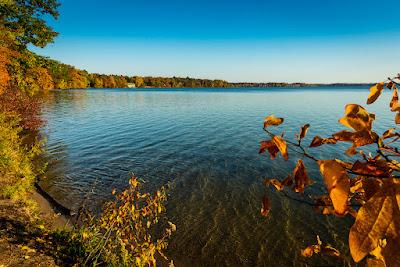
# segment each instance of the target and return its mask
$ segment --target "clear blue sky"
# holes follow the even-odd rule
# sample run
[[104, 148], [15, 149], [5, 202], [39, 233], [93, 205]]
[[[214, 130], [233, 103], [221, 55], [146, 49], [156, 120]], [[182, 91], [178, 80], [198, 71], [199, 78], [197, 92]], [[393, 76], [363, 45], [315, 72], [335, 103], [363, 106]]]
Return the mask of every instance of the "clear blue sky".
[[381, 80], [400, 71], [400, 20], [397, 14], [400, 7], [399, 0], [302, 0], [263, 0], [115, 0], [111, 1], [99, 0], [62, 0], [59, 20], [49, 22], [60, 34], [54, 43], [43, 49], [33, 48], [36, 52], [92, 72], [134, 75], [165, 76], [187, 76], [203, 78], [219, 78], [231, 81], [243, 81], [266, 82], [270, 81], [305, 82], [367, 82]]

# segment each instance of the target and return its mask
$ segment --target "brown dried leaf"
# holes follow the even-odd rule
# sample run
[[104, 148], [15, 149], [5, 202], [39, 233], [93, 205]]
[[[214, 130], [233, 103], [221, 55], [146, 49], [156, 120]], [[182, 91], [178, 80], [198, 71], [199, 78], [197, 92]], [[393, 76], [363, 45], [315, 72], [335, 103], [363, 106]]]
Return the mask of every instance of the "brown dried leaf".
[[283, 190], [284, 187], [283, 186], [280, 181], [276, 179], [273, 179], [269, 182], [279, 191]]
[[351, 170], [355, 172], [359, 175], [363, 175], [367, 176], [369, 175], [380, 176], [384, 176], [388, 177], [391, 174], [392, 170], [387, 164], [387, 160], [377, 160], [371, 159], [366, 162], [362, 162], [358, 160], [354, 163]]
[[269, 213], [271, 208], [270, 201], [267, 195], [265, 194], [262, 201], [261, 215], [265, 217], [268, 216]]
[[396, 86], [394, 82], [390, 81], [391, 82], [387, 83], [386, 87], [391, 90], [396, 88]]
[[354, 132], [351, 132], [346, 130], [342, 130], [342, 131], [335, 133], [332, 136], [335, 140], [340, 141], [353, 141], [354, 137]]
[[321, 253], [325, 254], [329, 256], [338, 257], [340, 257], [340, 252], [335, 248], [329, 245], [325, 245], [321, 247]]
[[390, 107], [392, 112], [400, 111], [400, 103], [398, 101], [398, 90], [397, 88], [393, 91], [393, 95], [390, 103]]
[[336, 142], [336, 140], [332, 138], [322, 138], [319, 136], [315, 136], [312, 141], [309, 147], [317, 147], [322, 145], [323, 144], [335, 144]]
[[374, 258], [367, 258], [365, 267], [387, 267], [384, 262], [385, 261]]
[[265, 179], [265, 183], [268, 187], [271, 184], [272, 185], [279, 191], [283, 190], [284, 187], [280, 181], [276, 179]]
[[371, 104], [376, 101], [376, 100], [381, 94], [384, 88], [384, 82], [382, 82], [375, 85], [370, 88], [370, 93], [368, 97], [367, 104]]
[[284, 121], [284, 119], [282, 118], [278, 118], [273, 115], [269, 115], [271, 116], [266, 117], [264, 121], [264, 128], [267, 128], [269, 126], [277, 126], [283, 123]]
[[293, 178], [290, 174], [282, 181], [282, 185], [285, 186], [291, 186], [293, 183]]
[[336, 140], [339, 141], [349, 142], [349, 141], [353, 142], [353, 144], [354, 148], [355, 148], [366, 145], [372, 144], [378, 140], [379, 136], [374, 132], [369, 131], [365, 129], [360, 131], [354, 132], [352, 132], [344, 130], [336, 133], [331, 136]]
[[300, 139], [306, 138], [305, 137], [306, 135], [310, 126], [310, 124], [305, 124], [305, 125], [301, 127], [300, 136], [299, 135]]
[[305, 165], [304, 164], [302, 160], [300, 160], [302, 159], [298, 160], [297, 164], [294, 170], [294, 179], [295, 183], [294, 190], [295, 192], [299, 192], [303, 193], [306, 186], [311, 185], [315, 182], [314, 181], [310, 179], [306, 171]]
[[[386, 246], [382, 249], [382, 256], [383, 256], [386, 267], [396, 267], [400, 266], [400, 255], [399, 251], [400, 245], [400, 238], [399, 234], [400, 230], [399, 228], [397, 228], [397, 233], [396, 238], [394, 238], [388, 237]], [[398, 224], [396, 227], [400, 227]]]
[[[361, 193], [363, 201], [368, 201], [375, 193], [379, 191], [382, 185], [382, 180], [378, 178], [366, 177], [358, 177], [356, 182], [351, 186], [350, 191], [352, 193]], [[354, 180], [356, 179], [351, 179]]]
[[318, 162], [320, 169], [321, 174], [322, 174], [331, 199], [335, 210], [338, 215], [344, 215], [347, 209], [348, 198], [350, 186], [350, 180], [345, 169], [335, 160], [320, 160]]
[[[314, 253], [319, 253], [318, 249], [317, 245], [311, 245], [307, 247], [306, 248], [301, 250], [301, 255], [304, 257], [311, 257]], [[318, 251], [316, 252], [314, 251]]]
[[375, 115], [373, 114], [368, 113], [362, 106], [355, 104], [348, 104], [345, 108], [345, 116], [339, 120], [340, 123], [346, 126], [355, 130], [356, 131], [361, 131], [365, 129], [370, 131], [372, 127], [372, 124], [375, 119]]
[[272, 140], [278, 148], [281, 153], [283, 158], [286, 160], [288, 160], [287, 146], [286, 142], [282, 137], [278, 136], [274, 136]]
[[395, 128], [391, 128], [387, 130], [383, 133], [382, 138], [382, 139], [386, 139], [391, 138], [395, 136], [396, 136], [398, 135], [394, 132], [395, 130]]
[[265, 152], [267, 149], [269, 153], [272, 160], [275, 159], [279, 152], [279, 150], [275, 143], [271, 140], [266, 140], [268, 141], [262, 141], [261, 144], [259, 152], [260, 154]]
[[313, 245], [311, 245], [302, 250], [301, 251], [301, 255], [304, 257], [311, 257], [315, 252], [315, 254], [322, 253], [326, 254], [326, 255], [338, 257], [340, 256], [340, 252], [336, 249], [328, 244], [329, 245], [323, 245], [318, 235], [317, 237], [317, 244]]
[[385, 263], [389, 266], [399, 266], [400, 260], [400, 253], [398, 253], [398, 247], [400, 235], [400, 183], [395, 179], [385, 181], [384, 186], [363, 205], [359, 211], [355, 222], [350, 230], [349, 239], [350, 252], [355, 262], [359, 262], [367, 255], [378, 247], [380, 240], [387, 239], [388, 243], [381, 253], [385, 256]]

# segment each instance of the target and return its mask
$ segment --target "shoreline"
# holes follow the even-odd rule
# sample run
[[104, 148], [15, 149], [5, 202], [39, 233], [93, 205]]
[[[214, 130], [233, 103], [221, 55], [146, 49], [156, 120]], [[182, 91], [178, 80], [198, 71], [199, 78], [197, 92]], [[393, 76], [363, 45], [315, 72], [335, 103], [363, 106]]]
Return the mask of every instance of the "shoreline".
[[51, 203], [36, 190], [35, 190], [30, 193], [29, 198], [30, 199], [34, 201], [37, 205], [38, 211], [40, 215], [41, 219], [51, 219], [47, 221], [49, 224], [51, 229], [54, 230], [64, 229], [68, 229], [72, 227], [72, 226], [70, 221], [71, 220], [61, 213], [59, 213]]

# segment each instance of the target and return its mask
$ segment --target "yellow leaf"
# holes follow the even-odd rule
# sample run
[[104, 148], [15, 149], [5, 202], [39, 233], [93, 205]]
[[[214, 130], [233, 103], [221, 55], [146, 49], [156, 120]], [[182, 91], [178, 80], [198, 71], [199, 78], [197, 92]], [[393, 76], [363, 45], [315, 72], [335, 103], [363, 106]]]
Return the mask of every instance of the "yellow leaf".
[[383, 82], [382, 82], [375, 85], [370, 88], [370, 93], [368, 97], [367, 104], [371, 104], [376, 101], [376, 100], [381, 94], [384, 88], [385, 83]]
[[324, 180], [334, 207], [335, 211], [338, 215], [342, 215], [346, 212], [350, 187], [350, 180], [345, 170], [340, 163], [335, 160], [321, 160], [317, 162], [319, 163], [320, 171], [324, 178]]
[[284, 119], [282, 118], [278, 118], [273, 115], [269, 115], [271, 116], [266, 117], [264, 121], [264, 128], [268, 128], [267, 127], [272, 125], [273, 126], [277, 126], [283, 123], [284, 121]]
[[355, 262], [359, 262], [366, 256], [378, 247], [380, 240], [387, 239], [387, 244], [381, 251], [387, 266], [400, 266], [399, 242], [400, 236], [400, 184], [394, 178], [384, 182], [384, 186], [367, 201], [359, 210], [355, 222], [350, 230], [349, 237], [349, 245], [351, 254]]
[[372, 123], [375, 119], [375, 115], [373, 114], [369, 114], [362, 106], [355, 104], [348, 104], [345, 108], [345, 116], [339, 120], [340, 123], [346, 126], [355, 130], [356, 131], [361, 131], [365, 129], [369, 130], [370, 131], [372, 127]]
[[281, 153], [283, 158], [286, 160], [288, 160], [287, 146], [286, 142], [282, 137], [278, 136], [274, 136], [272, 140], [278, 148]]

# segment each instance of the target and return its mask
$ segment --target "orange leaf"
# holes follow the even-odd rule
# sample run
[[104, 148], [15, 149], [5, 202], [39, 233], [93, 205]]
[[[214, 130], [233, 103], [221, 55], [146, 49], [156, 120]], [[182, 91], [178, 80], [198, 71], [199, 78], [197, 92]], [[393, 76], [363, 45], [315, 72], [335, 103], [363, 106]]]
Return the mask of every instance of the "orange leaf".
[[352, 132], [344, 130], [339, 132], [332, 135], [335, 140], [340, 141], [349, 141], [353, 142], [354, 146], [358, 147], [374, 143], [378, 138], [378, 136], [375, 132], [371, 132], [365, 129], [360, 131], [354, 132]]
[[368, 97], [367, 104], [371, 104], [376, 101], [376, 100], [381, 94], [384, 88], [384, 82], [382, 82], [375, 85], [370, 88], [370, 93]]
[[382, 184], [382, 180], [380, 179], [368, 177], [359, 177], [359, 179], [351, 186], [350, 190], [353, 194], [354, 193], [356, 192], [362, 194], [362, 198], [364, 201], [368, 201], [374, 194], [380, 190]]
[[370, 160], [367, 162], [362, 162], [357, 160], [353, 165], [351, 170], [355, 172], [360, 175], [366, 175], [387, 176], [387, 177], [391, 174], [392, 170], [387, 164], [387, 160]]
[[273, 126], [277, 126], [283, 123], [284, 121], [284, 119], [282, 118], [278, 118], [273, 115], [269, 115], [271, 116], [266, 117], [264, 121], [264, 128], [268, 128], [267, 127], [272, 125]]
[[310, 124], [305, 124], [305, 125], [301, 127], [300, 135], [300, 139], [306, 138], [305, 137], [306, 135], [310, 126]]
[[301, 255], [304, 257], [311, 257], [314, 253], [315, 249], [315, 245], [311, 245], [305, 248], [306, 249], [301, 250]]
[[270, 205], [270, 201], [267, 195], [265, 194], [262, 201], [262, 207], [261, 212], [262, 216], [268, 216], [268, 215], [270, 211], [271, 206]]
[[270, 184], [271, 184], [279, 191], [283, 190], [284, 187], [281, 182], [276, 179], [272, 179], [270, 180]]
[[260, 154], [265, 152], [267, 149], [269, 153], [272, 160], [275, 159], [278, 154], [279, 150], [275, 143], [271, 140], [267, 140], [269, 141], [263, 141], [261, 142], [261, 146], [259, 152]]
[[278, 136], [274, 136], [272, 140], [278, 148], [281, 153], [283, 158], [286, 160], [288, 160], [287, 146], [286, 142], [282, 137]]
[[320, 160], [318, 162], [320, 169], [321, 174], [322, 174], [331, 199], [335, 210], [338, 215], [342, 215], [346, 213], [350, 186], [350, 180], [345, 169], [342, 166], [342, 165], [335, 160]]
[[312, 141], [310, 145], [310, 147], [317, 147], [322, 145], [323, 144], [335, 144], [336, 142], [336, 140], [332, 138], [322, 138], [319, 136], [315, 136]]
[[317, 238], [317, 244], [313, 245], [311, 245], [302, 250], [301, 251], [301, 255], [304, 257], [310, 257], [314, 254], [323, 253], [327, 255], [332, 256], [339, 257], [340, 255], [339, 251], [333, 247], [329, 245], [323, 245], [318, 235]]
[[[384, 186], [367, 201], [359, 210], [355, 222], [350, 230], [349, 237], [349, 245], [351, 254], [355, 262], [359, 262], [367, 255], [378, 247], [379, 241], [386, 238], [388, 243], [382, 251], [382, 255], [388, 254], [390, 257], [384, 258], [387, 266], [397, 266], [400, 262], [400, 253], [398, 253], [398, 247], [400, 234], [399, 230], [400, 220], [400, 183], [394, 179], [392, 179], [385, 182]], [[393, 247], [397, 247], [394, 249], [395, 253], [392, 253]]]
[[369, 114], [362, 106], [355, 104], [348, 104], [345, 108], [345, 116], [339, 120], [340, 123], [346, 126], [355, 130], [356, 131], [360, 131], [366, 129], [371, 131], [373, 119], [374, 121], [375, 119], [375, 115], [373, 114]]
[[400, 111], [400, 103], [398, 101], [398, 90], [397, 88], [393, 91], [393, 95], [390, 103], [390, 107], [392, 112], [399, 111]]
[[298, 160], [297, 164], [294, 170], [294, 178], [295, 184], [294, 191], [303, 193], [304, 191], [305, 186], [306, 186], [310, 185], [314, 183], [314, 181], [310, 179], [306, 171], [306, 169], [302, 160]]

